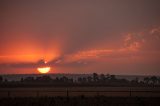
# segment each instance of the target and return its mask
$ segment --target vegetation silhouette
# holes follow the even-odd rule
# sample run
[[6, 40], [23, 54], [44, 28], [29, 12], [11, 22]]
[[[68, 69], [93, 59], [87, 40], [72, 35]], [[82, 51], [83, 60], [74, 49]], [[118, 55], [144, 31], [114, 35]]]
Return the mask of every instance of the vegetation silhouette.
[[136, 87], [143, 86], [145, 87], [150, 86], [160, 86], [160, 77], [153, 76], [149, 77], [146, 77], [142, 80], [138, 80], [140, 79], [136, 78], [132, 80], [128, 80], [123, 78], [119, 79], [114, 75], [106, 74], [100, 74], [94, 73], [90, 76], [86, 77], [78, 77], [75, 81], [73, 78], [69, 78], [65, 76], [60, 77], [52, 78], [48, 75], [45, 75], [37, 77], [31, 77], [21, 78], [21, 80], [19, 81], [9, 81], [1, 76], [0, 77], [0, 86], [3, 87], [24, 87], [28, 86], [32, 87], [32, 86], [36, 87], [43, 86], [114, 86], [120, 87], [127, 86], [131, 87], [132, 86], [138, 86]]
[[[152, 106], [150, 105], [159, 106], [160, 104], [160, 97], [134, 97], [129, 96], [125, 97], [109, 97], [101, 95], [97, 95], [90, 97], [84, 96], [83, 94], [79, 96], [69, 96], [68, 91], [67, 89], [67, 96], [60, 96], [46, 97], [42, 96], [30, 97], [14, 97], [10, 96], [9, 91], [8, 94], [9, 96], [4, 98], [0, 98], [0, 106], [51, 106], [118, 106]], [[100, 74], [94, 73], [90, 76], [84, 77], [78, 77], [75, 81], [73, 78], [69, 78], [65, 76], [53, 78], [48, 75], [38, 76], [39, 77], [34, 77], [28, 76], [30, 77], [23, 78], [22, 77], [20, 81], [9, 81], [1, 76], [0, 77], [0, 86], [1, 88], [6, 87], [10, 88], [15, 87], [53, 87], [60, 86], [64, 87], [73, 86], [86, 86], [88, 87], [93, 86], [97, 87], [101, 86], [105, 86], [124, 87], [122, 86], [128, 87], [132, 86], [141, 87], [156, 87], [160, 86], [160, 78], [155, 76], [147, 77], [146, 77], [142, 80], [137, 79], [139, 78], [132, 79], [134, 80], [120, 79], [116, 78], [116, 75], [104, 74]]]

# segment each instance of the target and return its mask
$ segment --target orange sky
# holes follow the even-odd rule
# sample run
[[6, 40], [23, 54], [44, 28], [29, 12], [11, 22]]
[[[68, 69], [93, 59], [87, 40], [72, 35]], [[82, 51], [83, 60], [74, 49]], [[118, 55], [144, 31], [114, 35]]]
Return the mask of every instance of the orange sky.
[[48, 61], [47, 65], [51, 67], [50, 73], [91, 73], [95, 72], [100, 73], [127, 74], [143, 74], [147, 75], [154, 74], [160, 74], [160, 46], [160, 25], [159, 21], [160, 17], [160, 13], [159, 1], [154, 0], [152, 1], [147, 0], [135, 1], [129, 1], [125, 0], [119, 1], [98, 1], [94, 2], [86, 1], [61, 1], [63, 2], [55, 1], [48, 1], [50, 0], [36, 2], [30, 1], [14, 1], [11, 0], [7, 1], [0, 1], [2, 9], [0, 10], [2, 18], [0, 28], [0, 74], [38, 73], [36, 68], [43, 65], [44, 61]]

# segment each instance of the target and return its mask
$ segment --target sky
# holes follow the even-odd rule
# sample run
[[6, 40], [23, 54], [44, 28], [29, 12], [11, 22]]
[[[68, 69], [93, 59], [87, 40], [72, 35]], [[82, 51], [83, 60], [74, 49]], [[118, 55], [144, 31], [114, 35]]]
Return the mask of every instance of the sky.
[[52, 70], [48, 73], [77, 73], [86, 74], [95, 72], [98, 73], [103, 73], [133, 75], [160, 75], [160, 0], [1, 0], [0, 3], [0, 74], [26, 74], [39, 73], [35, 68], [42, 66], [50, 66]]

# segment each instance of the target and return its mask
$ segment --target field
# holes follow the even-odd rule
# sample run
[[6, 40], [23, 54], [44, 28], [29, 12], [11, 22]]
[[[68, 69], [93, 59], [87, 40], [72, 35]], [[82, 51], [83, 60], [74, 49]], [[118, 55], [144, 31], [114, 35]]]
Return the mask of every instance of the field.
[[33, 87], [24, 88], [20, 87], [22, 88], [0, 88], [0, 98], [9, 97], [59, 97], [57, 96], [66, 97], [84, 96], [87, 97], [101, 96], [110, 97], [160, 97], [160, 88], [158, 87], [38, 87], [33, 88]]
[[90, 97], [81, 96], [77, 97], [39, 97], [33, 98], [35, 97], [15, 98], [1, 98], [0, 101], [0, 106], [160, 106], [160, 98], [156, 97], [106, 97], [102, 96]]

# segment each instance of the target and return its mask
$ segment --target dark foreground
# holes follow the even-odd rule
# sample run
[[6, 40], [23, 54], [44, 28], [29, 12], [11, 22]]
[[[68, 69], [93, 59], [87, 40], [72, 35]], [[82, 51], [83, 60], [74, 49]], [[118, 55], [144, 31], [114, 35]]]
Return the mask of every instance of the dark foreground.
[[77, 97], [43, 97], [34, 97], [16, 98], [1, 98], [0, 101], [0, 106], [160, 106], [160, 97], [106, 97], [102, 96], [90, 97], [81, 96]]

